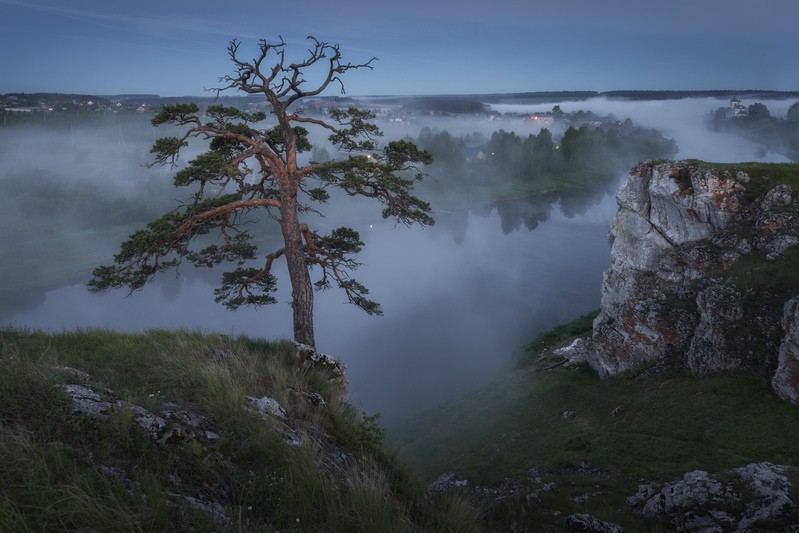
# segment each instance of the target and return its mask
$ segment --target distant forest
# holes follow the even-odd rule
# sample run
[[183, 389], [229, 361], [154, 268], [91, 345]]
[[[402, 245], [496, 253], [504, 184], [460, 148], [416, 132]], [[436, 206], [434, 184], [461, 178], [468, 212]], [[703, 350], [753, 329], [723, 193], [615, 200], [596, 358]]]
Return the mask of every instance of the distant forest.
[[[724, 89], [712, 90], [633, 90], [593, 91], [536, 91], [516, 93], [397, 96], [364, 95], [359, 98], [380, 98], [383, 102], [419, 107], [429, 106], [431, 102], [436, 102], [445, 107], [460, 107], [465, 102], [499, 103], [552, 102], [572, 101], [600, 97], [636, 100], [669, 100], [689, 98], [730, 98], [735, 97], [751, 99], [799, 98], [799, 91], [778, 91], [759, 89], [733, 90]], [[236, 96], [194, 95], [164, 97], [156, 94], [135, 94], [97, 95], [54, 93], [40, 92], [42, 93], [12, 93], [0, 94], [0, 108], [18, 106], [37, 106], [45, 102], [51, 105], [66, 106], [77, 102], [90, 100], [107, 105], [113, 102], [138, 105], [144, 103], [154, 106], [184, 102], [195, 102], [199, 104], [220, 103], [228, 105], [261, 101], [256, 97], [246, 95]], [[356, 98], [344, 96], [318, 97], [312, 100], [334, 102], [338, 105], [357, 102]], [[464, 112], [474, 112], [477, 108], [469, 106]]]
[[[551, 112], [542, 114], [548, 125], [537, 134], [523, 136], [501, 129], [490, 134], [474, 133], [456, 137], [447, 131], [433, 128], [422, 128], [414, 142], [434, 155], [434, 164], [426, 170], [431, 177], [422, 186], [423, 192], [452, 208], [463, 208], [502, 199], [566, 193], [609, 186], [632, 165], [643, 159], [672, 157], [677, 151], [676, 143], [656, 130], [635, 125], [630, 119], [620, 120], [612, 116], [600, 116], [586, 109], [564, 114], [556, 104]], [[83, 95], [59, 95], [60, 100], [45, 100], [46, 94], [11, 99], [18, 104], [46, 101], [57, 108], [59, 103], [64, 104], [59, 112], [9, 112], [1, 114], [0, 127], [18, 124], [37, 124], [50, 130], [70, 131], [82, 123], [91, 123], [93, 128], [108, 130], [108, 137], [123, 142], [139, 141], [148, 144], [153, 141], [149, 121], [156, 107], [140, 113], [132, 112], [130, 106], [119, 108], [129, 112], [117, 114], [114, 101]], [[459, 98], [405, 98], [404, 113], [415, 114], [452, 116], [482, 114], [500, 115], [484, 104]], [[335, 106], [370, 103], [347, 98], [331, 99]], [[247, 98], [238, 100], [244, 109], [254, 102]], [[321, 145], [315, 156], [319, 161], [326, 156]], [[572, 98], [576, 93], [535, 93], [552, 96], [569, 94]], [[89, 103], [107, 107], [90, 109]], [[140, 99], [129, 100], [137, 105]]]
[[542, 128], [539, 133], [522, 136], [503, 130], [494, 131], [489, 138], [478, 132], [455, 137], [449, 131], [424, 128], [415, 141], [419, 146], [433, 153], [434, 161], [428, 172], [435, 179], [425, 184], [433, 195], [449, 203], [459, 201], [466, 205], [503, 198], [550, 194], [568, 194], [583, 190], [608, 187], [615, 183], [619, 175], [636, 162], [644, 159], [669, 158], [677, 153], [675, 140], [664, 137], [658, 130], [636, 126], [629, 118], [622, 121], [611, 116], [599, 117], [585, 110], [563, 115], [556, 106], [554, 114], [557, 128], [567, 127], [561, 137], [555, 137], [549, 128]]
[[799, 91], [779, 91], [755, 89], [745, 90], [617, 90], [600, 92], [596, 91], [541, 91], [517, 93], [479, 94], [451, 95], [426, 95], [399, 97], [386, 97], [384, 101], [399, 104], [407, 103], [413, 106], [423, 105], [429, 106], [439, 102], [443, 106], [449, 105], [448, 101], [492, 103], [557, 103], [567, 101], [577, 101], [600, 97], [612, 99], [633, 100], [676, 100], [688, 98], [715, 98], [728, 99], [734, 97], [753, 99], [799, 98]]

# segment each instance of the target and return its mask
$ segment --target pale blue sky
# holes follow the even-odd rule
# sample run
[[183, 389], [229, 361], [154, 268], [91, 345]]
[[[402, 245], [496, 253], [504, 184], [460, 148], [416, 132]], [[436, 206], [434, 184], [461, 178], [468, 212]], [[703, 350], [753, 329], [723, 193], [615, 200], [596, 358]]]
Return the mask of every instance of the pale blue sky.
[[94, 94], [155, 93], [167, 96], [203, 94], [203, 89], [216, 86], [218, 76], [230, 72], [225, 47], [231, 38], [241, 39], [244, 56], [253, 55], [257, 38], [275, 39], [281, 34], [293, 49], [303, 52], [307, 34], [341, 46], [345, 59], [358, 63], [378, 56], [374, 70], [353, 72], [344, 79], [348, 95], [489, 93], [558, 90], [668, 89], [758, 89], [799, 90], [799, 0], [672, 0], [664, 3], [647, 0], [462, 0], [458, 1], [406, 0], [384, 3], [377, 0], [295, 0], [280, 2], [269, 0], [138, 0], [132, 3], [109, 0], [0, 0], [0, 92], [70, 92]]

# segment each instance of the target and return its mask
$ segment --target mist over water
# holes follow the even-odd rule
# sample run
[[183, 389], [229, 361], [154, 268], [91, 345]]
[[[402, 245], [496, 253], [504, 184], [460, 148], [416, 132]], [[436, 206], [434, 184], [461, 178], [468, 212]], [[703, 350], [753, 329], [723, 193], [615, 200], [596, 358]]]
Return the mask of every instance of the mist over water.
[[[487, 382], [508, 362], [515, 351], [542, 331], [599, 307], [601, 274], [609, 264], [608, 228], [617, 207], [612, 193], [598, 193], [563, 207], [549, 200], [524, 201], [460, 213], [434, 210], [435, 228], [397, 227], [381, 219], [375, 206], [364, 204], [331, 204], [320, 223], [331, 226], [350, 225], [359, 231], [366, 246], [357, 259], [364, 264], [357, 276], [383, 306], [385, 317], [371, 317], [345, 302], [343, 294], [334, 289], [317, 293], [315, 316], [318, 349], [342, 359], [348, 366], [350, 400], [367, 413], [382, 412], [381, 422], [392, 425], [415, 412]], [[51, 330], [98, 327], [135, 332], [151, 328], [186, 328], [271, 339], [292, 337], [290, 299], [284, 265], [280, 261], [276, 274], [281, 283], [277, 304], [255, 310], [243, 308], [231, 313], [212, 300], [220, 272], [185, 268], [178, 277], [169, 272], [129, 298], [123, 290], [92, 295], [81, 282], [49, 291], [41, 304], [31, 308], [0, 306], [0, 324]], [[1, 180], [24, 173], [53, 173], [53, 180], [85, 180], [132, 197], [149, 179], [169, 180], [169, 170], [144, 168], [153, 134], [150, 130], [93, 132], [72, 128], [47, 139], [55, 145], [51, 152], [42, 151], [35, 135], [45, 135], [38, 130], [21, 135], [0, 131]], [[718, 161], [785, 160], [737, 136], [706, 130], [704, 122], [710, 112], [729, 102], [715, 99], [637, 102], [594, 99], [559, 104], [565, 112], [584, 108], [660, 129], [679, 143], [679, 157]], [[479, 131], [487, 136], [501, 127], [524, 135], [539, 132], [528, 123], [462, 118], [440, 120], [423, 118], [383, 127], [387, 139], [418, 134], [421, 127], [431, 126], [457, 134]], [[498, 111], [541, 112], [551, 110], [553, 104], [522, 106], [494, 106]], [[93, 265], [110, 262], [114, 249], [100, 248], [101, 257], [85, 267], [85, 281]], [[765, 102], [774, 116], [781, 116], [792, 102]], [[3, 228], [18, 214], [11, 203], [3, 206]], [[38, 246], [30, 236], [15, 259]], [[171, 204], [175, 198], [151, 198], [152, 205]], [[56, 224], [71, 223], [69, 218], [50, 222]]]
[[[368, 412], [381, 411], [384, 423], [392, 423], [413, 412], [481, 384], [508, 362], [509, 356], [537, 333], [598, 307], [601, 274], [608, 264], [607, 224], [616, 206], [609, 194], [584, 216], [568, 219], [556, 209], [550, 219], [531, 232], [523, 228], [503, 236], [498, 213], [483, 216], [468, 214], [466, 232], [459, 245], [443, 218], [435, 229], [407, 228], [376, 220], [372, 228], [361, 229], [365, 247], [359, 257], [363, 264], [359, 278], [384, 307], [384, 317], [371, 317], [345, 302], [342, 294], [334, 289], [317, 293], [315, 314], [318, 348], [342, 359], [347, 363], [351, 401]], [[186, 328], [267, 338], [291, 338], [290, 292], [285, 273], [276, 272], [282, 283], [277, 304], [254, 310], [245, 307], [231, 313], [212, 300], [218, 274], [198, 277], [192, 269], [177, 278], [168, 273], [147, 288], [126, 298], [124, 290], [92, 295], [81, 283], [49, 292], [41, 307], [6, 317], [5, 324], [57, 331], [79, 327], [98, 327], [137, 332], [151, 328]]]
[[[731, 133], [708, 130], [706, 122], [710, 113], [721, 107], [729, 107], [729, 99], [715, 98], [689, 98], [677, 100], [662, 100], [632, 101], [599, 97], [583, 101], [565, 102], [558, 104], [565, 113], [581, 110], [591, 110], [600, 115], [612, 114], [621, 120], [629, 116], [636, 124], [659, 129], [666, 136], [675, 139], [679, 149], [676, 159], [699, 159], [712, 162], [735, 162], [759, 160], [774, 162], [788, 162], [784, 156], [773, 153], [763, 154], [758, 145]], [[757, 100], [767, 105], [772, 116], [784, 118], [788, 109], [796, 100], [792, 99]], [[535, 113], [551, 111], [553, 104], [522, 106], [507, 104], [493, 107], [502, 112], [524, 111]], [[744, 100], [743, 105], [752, 105], [756, 100]]]

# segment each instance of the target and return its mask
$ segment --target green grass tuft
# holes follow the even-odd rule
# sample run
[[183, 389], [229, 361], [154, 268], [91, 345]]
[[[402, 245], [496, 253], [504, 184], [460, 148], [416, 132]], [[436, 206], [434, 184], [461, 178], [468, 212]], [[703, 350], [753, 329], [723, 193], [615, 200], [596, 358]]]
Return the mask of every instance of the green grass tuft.
[[599, 313], [599, 309], [580, 316], [572, 321], [555, 327], [538, 335], [535, 339], [523, 348], [519, 362], [522, 366], [527, 365], [539, 358], [545, 352], [550, 349], [568, 344], [573, 340], [580, 337], [587, 337], [591, 335], [593, 326], [593, 322]]
[[[465, 531], [477, 529], [475, 515], [462, 515], [463, 505], [436, 505], [424, 496], [424, 487], [415, 474], [381, 448], [383, 432], [376, 418], [359, 412], [344, 399], [345, 386], [326, 371], [303, 367], [290, 342], [266, 342], [186, 331], [153, 330], [143, 334], [120, 334], [107, 331], [78, 331], [52, 335], [36, 331], [4, 330], [0, 332], [0, 457], [0, 531], [361, 531]], [[134, 404], [159, 414], [165, 405], [174, 405], [203, 417], [218, 438], [210, 441], [197, 437], [162, 444], [147, 436], [136, 421]], [[72, 413], [72, 401], [62, 386], [67, 383], [81, 383], [127, 402], [108, 417]], [[302, 437], [300, 445], [287, 442], [284, 422], [263, 419], [245, 409], [245, 395], [274, 398], [285, 408]], [[295, 391], [315, 392], [324, 400], [324, 407], [312, 405]], [[222, 521], [212, 502], [222, 505], [228, 517]]]

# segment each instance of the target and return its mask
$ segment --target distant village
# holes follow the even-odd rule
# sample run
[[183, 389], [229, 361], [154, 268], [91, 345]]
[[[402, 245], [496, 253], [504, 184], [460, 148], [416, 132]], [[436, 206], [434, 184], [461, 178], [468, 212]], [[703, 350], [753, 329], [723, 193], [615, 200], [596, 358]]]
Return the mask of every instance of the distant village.
[[[371, 109], [381, 121], [400, 126], [413, 125], [420, 117], [469, 116], [486, 122], [505, 121], [528, 123], [536, 129], [546, 128], [563, 131], [568, 127], [590, 126], [624, 135], [630, 130], [631, 124], [617, 121], [613, 116], [599, 116], [590, 111], [562, 112], [555, 96], [550, 95], [546, 97], [539, 96], [538, 105], [546, 101], [555, 104], [550, 111], [541, 111], [533, 114], [521, 112], [498, 112], [477, 96], [470, 97], [446, 96], [365, 97], [354, 98], [346, 96], [313, 98], [306, 101], [300, 112], [310, 116], [328, 116], [331, 109], [355, 106]], [[4, 119], [11, 114], [32, 114], [31, 118], [57, 114], [140, 114], [155, 113], [162, 105], [194, 101], [202, 107], [215, 104], [229, 105], [248, 111], [269, 111], [262, 99], [245, 96], [164, 97], [147, 94], [104, 96], [52, 93], [12, 93], [0, 95], [0, 112]], [[762, 104], [746, 105], [738, 96], [732, 95], [728, 104], [711, 112], [711, 120], [717, 125], [742, 119], [754, 119], [753, 106], [757, 116], [767, 111]], [[603, 95], [612, 98], [632, 98], [626, 94]], [[495, 95], [483, 95], [484, 99], [499, 98]], [[530, 101], [530, 95], [516, 95]], [[583, 99], [584, 95], [565, 95]], [[515, 95], [508, 95], [509, 100]]]
[[87, 95], [76, 95], [52, 93], [20, 94], [12, 94], [0, 95], [0, 110], [11, 112], [27, 113], [42, 112], [96, 111], [109, 112], [130, 112], [145, 113], [153, 107], [151, 103], [125, 99], [111, 100], [102, 97]]
[[[623, 128], [623, 124], [615, 122], [611, 117], [600, 117], [588, 111], [564, 114], [556, 104], [551, 111], [538, 112], [534, 114], [515, 112], [499, 113], [486, 104], [473, 100], [454, 97], [412, 97], [382, 98], [321, 97], [308, 100], [300, 112], [310, 116], [328, 116], [331, 109], [355, 106], [370, 108], [380, 120], [399, 125], [412, 125], [416, 118], [443, 116], [471, 116], [489, 122], [501, 120], [528, 123], [537, 129], [559, 125], [592, 125], [606, 130], [612, 128]], [[0, 95], [0, 111], [17, 113], [50, 114], [90, 113], [94, 114], [123, 113], [127, 114], [155, 112], [163, 105], [192, 100], [203, 106], [214, 104], [231, 105], [249, 111], [269, 111], [262, 100], [249, 97], [195, 98], [183, 97], [165, 98], [154, 95], [125, 95], [118, 97], [48, 93], [25, 94], [16, 93]]]

